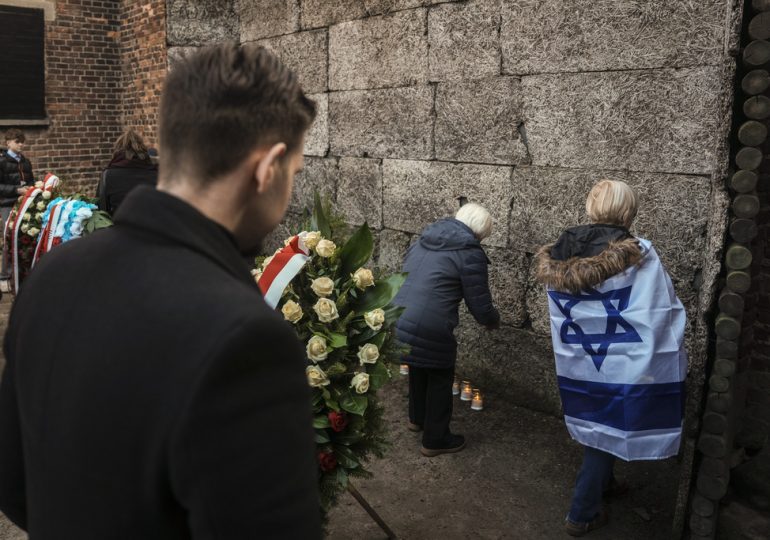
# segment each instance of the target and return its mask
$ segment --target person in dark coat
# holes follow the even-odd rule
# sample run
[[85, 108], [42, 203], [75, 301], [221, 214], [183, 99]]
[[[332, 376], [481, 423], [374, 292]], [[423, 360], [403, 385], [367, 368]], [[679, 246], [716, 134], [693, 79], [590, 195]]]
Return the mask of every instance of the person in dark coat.
[[315, 116], [315, 104], [304, 96], [295, 75], [265, 48], [229, 44], [204, 48], [177, 64], [166, 80], [160, 107], [161, 175], [158, 190], [142, 187], [131, 192], [117, 213], [113, 227], [63, 245], [44, 257], [21, 289], [12, 312], [4, 345], [7, 363], [0, 387], [0, 510], [35, 539], [321, 539], [316, 456], [303, 349], [291, 327], [264, 302], [244, 256], [255, 254], [261, 239], [281, 221], [289, 201], [294, 174], [301, 168], [304, 134]]
[[140, 135], [130, 128], [128, 131], [119, 137], [115, 144], [112, 158], [106, 169], [102, 173], [97, 189], [98, 207], [102, 210], [114, 215], [122, 201], [131, 190], [141, 185], [156, 186], [158, 174], [158, 167], [151, 159], [149, 151]]
[[451, 433], [449, 426], [452, 413], [452, 390], [457, 345], [453, 333], [459, 321], [458, 310], [460, 302], [464, 300], [469, 311], [479, 323], [489, 328], [498, 327], [500, 316], [493, 303], [488, 283], [488, 258], [479, 242], [491, 233], [492, 222], [489, 213], [481, 206], [471, 203], [461, 207], [454, 218], [441, 219], [425, 228], [418, 241], [408, 249], [402, 269], [409, 274], [393, 303], [406, 308], [396, 325], [399, 340], [410, 346], [411, 350], [403, 362], [409, 365], [409, 407], [410, 431], [423, 431], [421, 454], [430, 457], [463, 450], [466, 441], [462, 435]]
[[[31, 161], [22, 154], [26, 140], [24, 133], [18, 129], [13, 128], [6, 131], [4, 138], [6, 149], [0, 151], [0, 214], [2, 221], [0, 228], [3, 230], [13, 207], [19, 196], [25, 193], [27, 187], [35, 183]], [[8, 251], [3, 237], [3, 244], [2, 261], [0, 271], [0, 280], [7, 280], [10, 276], [10, 266], [8, 262]]]

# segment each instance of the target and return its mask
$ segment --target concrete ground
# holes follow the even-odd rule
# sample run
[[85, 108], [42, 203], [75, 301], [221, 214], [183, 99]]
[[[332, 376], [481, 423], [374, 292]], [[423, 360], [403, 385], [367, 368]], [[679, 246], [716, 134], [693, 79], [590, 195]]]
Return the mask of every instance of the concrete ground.
[[[429, 459], [419, 455], [419, 435], [405, 430], [406, 377], [399, 377], [382, 392], [392, 445], [385, 458], [371, 463], [372, 479], [356, 482], [358, 489], [401, 539], [425, 540], [484, 539], [550, 539], [567, 538], [561, 527], [568, 508], [574, 479], [581, 460], [581, 448], [569, 439], [561, 419], [513, 406], [502, 396], [486, 394], [486, 410], [479, 412], [471, 411], [467, 403], [456, 400], [453, 431], [466, 435], [469, 444], [463, 452]], [[678, 468], [676, 460], [652, 463], [618, 464], [616, 474], [629, 480], [632, 490], [624, 497], [610, 503], [611, 525], [590, 535], [594, 540], [652, 540], [669, 538], [677, 486]], [[327, 537], [337, 540], [364, 540], [386, 538], [353, 498], [346, 493], [331, 514]], [[12, 526], [0, 513], [0, 540], [24, 540], [26, 536]], [[4, 334], [10, 303], [8, 294], [0, 304], [0, 332]], [[0, 372], [4, 362], [0, 356]]]

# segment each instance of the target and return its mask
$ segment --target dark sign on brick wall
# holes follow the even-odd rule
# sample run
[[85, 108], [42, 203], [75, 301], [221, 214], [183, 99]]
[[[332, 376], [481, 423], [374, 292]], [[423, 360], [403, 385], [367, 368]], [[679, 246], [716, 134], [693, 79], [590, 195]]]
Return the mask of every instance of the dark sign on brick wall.
[[0, 60], [0, 119], [41, 119], [46, 117], [45, 107], [44, 20], [44, 10], [22, 8], [0, 5], [0, 33], [2, 37], [2, 56]]

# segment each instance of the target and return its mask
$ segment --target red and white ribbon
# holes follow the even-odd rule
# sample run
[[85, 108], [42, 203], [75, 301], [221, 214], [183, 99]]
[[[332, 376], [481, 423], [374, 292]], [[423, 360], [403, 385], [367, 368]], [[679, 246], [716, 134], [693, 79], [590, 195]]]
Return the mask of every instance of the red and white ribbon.
[[49, 218], [39, 237], [32, 263], [33, 268], [42, 255], [50, 251], [55, 238], [55, 232], [58, 225], [63, 216], [63, 210], [67, 201], [63, 201], [56, 204], [50, 209]]
[[310, 258], [310, 251], [305, 244], [304, 240], [305, 232], [291, 238], [287, 246], [279, 250], [265, 268], [258, 282], [266, 302], [272, 309], [277, 306], [285, 289], [292, 280], [301, 270]]
[[20, 229], [24, 221], [23, 217], [29, 208], [34, 203], [34, 199], [43, 191], [40, 188], [30, 187], [24, 196], [13, 224], [11, 252], [14, 283], [14, 290], [18, 292], [19, 288], [19, 264], [18, 251], [19, 235]]

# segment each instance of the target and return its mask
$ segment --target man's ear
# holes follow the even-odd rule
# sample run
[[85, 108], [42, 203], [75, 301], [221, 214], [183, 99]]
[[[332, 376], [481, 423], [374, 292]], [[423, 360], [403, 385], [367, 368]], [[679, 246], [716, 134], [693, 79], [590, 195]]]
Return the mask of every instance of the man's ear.
[[257, 183], [257, 193], [261, 194], [270, 189], [272, 183], [276, 176], [275, 169], [280, 166], [279, 161], [287, 153], [287, 147], [285, 143], [277, 143], [269, 148], [259, 160], [255, 172], [255, 179]]

